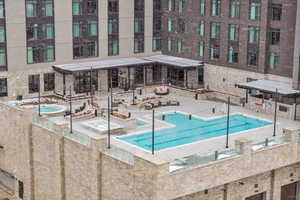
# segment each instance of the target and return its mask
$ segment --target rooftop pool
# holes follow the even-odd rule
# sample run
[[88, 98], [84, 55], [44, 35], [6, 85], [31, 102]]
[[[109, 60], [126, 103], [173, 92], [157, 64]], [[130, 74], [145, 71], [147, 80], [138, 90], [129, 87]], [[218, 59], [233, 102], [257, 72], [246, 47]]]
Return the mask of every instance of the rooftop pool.
[[[193, 116], [190, 120], [187, 114], [173, 112], [164, 114], [165, 116], [165, 122], [175, 125], [175, 127], [168, 128], [157, 130], [155, 130], [154, 149], [156, 150], [160, 150], [172, 147], [174, 147], [216, 137], [226, 135], [227, 125], [227, 117], [222, 117], [205, 120], [198, 117]], [[267, 126], [273, 124], [269, 122], [240, 114], [232, 114], [229, 118], [229, 134], [232, 134], [248, 130], [262, 127]], [[143, 133], [135, 134], [129, 136], [119, 137], [120, 140], [125, 141], [129, 143], [142, 148], [146, 150], [152, 150], [152, 131]], [[162, 114], [156, 116], [156, 119], [162, 120]]]
[[[54, 105], [56, 104], [50, 105], [46, 105], [46, 104], [44, 105], [40, 105], [40, 112], [43, 114], [53, 114], [63, 112], [66, 110], [66, 107], [61, 105]], [[36, 109], [37, 113], [39, 110], [38, 106]]]

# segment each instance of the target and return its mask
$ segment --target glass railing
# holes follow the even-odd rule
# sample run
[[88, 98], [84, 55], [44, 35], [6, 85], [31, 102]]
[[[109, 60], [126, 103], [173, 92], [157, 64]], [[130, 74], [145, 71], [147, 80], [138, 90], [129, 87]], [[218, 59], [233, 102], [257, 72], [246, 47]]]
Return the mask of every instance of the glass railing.
[[89, 146], [91, 142], [91, 138], [89, 136], [78, 131], [73, 130], [72, 133], [71, 133], [69, 128], [66, 128], [63, 130], [63, 134], [65, 137], [75, 141], [81, 144]]
[[51, 131], [55, 132], [59, 131], [57, 129], [57, 127], [54, 122], [51, 121], [45, 118], [41, 117], [40, 117], [37, 115], [33, 115], [32, 122], [32, 123], [47, 129]]
[[252, 151], [256, 151], [263, 150], [263, 149], [279, 145], [291, 142], [291, 137], [287, 135], [282, 135], [284, 136], [279, 136], [271, 138], [267, 138], [263, 141], [256, 143], [252, 145]]
[[210, 163], [212, 162], [226, 159], [239, 155], [239, 153], [234, 149], [228, 149], [230, 150], [219, 151], [221, 152], [215, 151], [214, 153], [206, 155], [201, 155], [195, 154], [185, 157], [178, 159], [173, 160], [175, 161], [170, 162], [169, 169], [170, 172], [191, 168]]
[[118, 160], [128, 164], [131, 165], [135, 164], [134, 163], [134, 158], [133, 154], [123, 149], [117, 147], [113, 145], [110, 145], [112, 146], [108, 149], [107, 147], [104, 151], [104, 154], [108, 155]]

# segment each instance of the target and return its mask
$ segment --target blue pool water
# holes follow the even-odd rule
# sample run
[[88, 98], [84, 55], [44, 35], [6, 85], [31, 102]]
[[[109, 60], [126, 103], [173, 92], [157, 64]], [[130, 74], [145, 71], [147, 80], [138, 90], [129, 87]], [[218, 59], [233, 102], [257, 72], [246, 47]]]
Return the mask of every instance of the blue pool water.
[[[159, 150], [171, 147], [173, 147], [190, 143], [210, 138], [226, 135], [227, 117], [223, 117], [217, 118], [210, 120], [204, 120], [194, 117], [190, 121], [188, 116], [180, 113], [169, 113], [165, 115], [165, 122], [167, 122], [175, 125], [175, 127], [155, 131], [155, 150]], [[265, 121], [249, 117], [239, 114], [230, 115], [229, 125], [229, 134], [231, 134], [243, 131], [270, 125], [272, 123]], [[120, 139], [129, 143], [140, 147], [146, 150], [152, 150], [152, 132], [147, 132], [143, 133], [124, 137], [121, 137]], [[158, 115], [155, 119], [162, 119], [162, 115]]]
[[[41, 105], [40, 108], [41, 113], [54, 113], [59, 112], [64, 110], [61, 106], [51, 105]], [[39, 109], [37, 106], [37, 111], [38, 113], [38, 109]]]
[[146, 122], [145, 122], [141, 120], [137, 120], [136, 123], [137, 128], [138, 127], [146, 125]]

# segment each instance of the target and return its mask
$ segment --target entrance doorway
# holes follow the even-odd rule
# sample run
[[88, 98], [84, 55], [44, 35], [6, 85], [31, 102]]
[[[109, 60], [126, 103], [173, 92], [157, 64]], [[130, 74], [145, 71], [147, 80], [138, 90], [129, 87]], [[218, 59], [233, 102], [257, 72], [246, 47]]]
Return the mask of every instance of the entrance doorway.
[[173, 67], [168, 67], [168, 71], [167, 76], [168, 82], [172, 84], [180, 87], [184, 87], [184, 70], [182, 69], [177, 68]]
[[108, 75], [108, 87], [109, 89], [112, 84], [112, 88], [116, 88], [119, 87], [119, 70], [117, 69], [110, 69]]
[[87, 72], [78, 72], [74, 73], [74, 78], [75, 80], [74, 85], [74, 89], [76, 93], [81, 93], [90, 92], [91, 90], [91, 88], [95, 88], [95, 90], [98, 90], [98, 75], [97, 71], [94, 71], [93, 70], [92, 75], [90, 71], [85, 71]]
[[135, 83], [137, 86], [142, 85], [144, 85], [144, 67], [136, 67], [135, 70]]
[[260, 193], [246, 198], [245, 200], [266, 200], [266, 192], [262, 192], [264, 193]]
[[282, 186], [281, 189], [281, 200], [295, 200], [299, 199], [297, 197], [297, 190], [298, 182], [294, 183], [293, 183], [286, 185]]

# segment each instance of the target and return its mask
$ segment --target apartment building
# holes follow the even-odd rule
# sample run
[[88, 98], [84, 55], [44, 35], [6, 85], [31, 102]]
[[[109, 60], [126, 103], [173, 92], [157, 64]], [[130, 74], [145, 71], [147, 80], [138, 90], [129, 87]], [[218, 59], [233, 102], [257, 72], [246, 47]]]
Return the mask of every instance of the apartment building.
[[[37, 91], [40, 89], [43, 94], [51, 94], [55, 89], [55, 76], [52, 66], [59, 64], [79, 63], [128, 57], [143, 57], [160, 53], [160, 28], [153, 29], [153, 21], [161, 19], [159, 17], [153, 20], [153, 8], [152, 1], [136, 0], [125, 1], [111, 0], [69, 0], [65, 1], [53, 0], [40, 0], [6, 1], [4, 0], [0, 2], [0, 30], [1, 34], [0, 49], [1, 64], [0, 81], [0, 97], [18, 98], [18, 96], [29, 97], [37, 96]], [[153, 34], [155, 34], [155, 47], [152, 49], [152, 42]], [[78, 75], [75, 75], [79, 80]]]
[[298, 90], [299, 75], [298, 77], [299, 55], [298, 50], [299, 42], [298, 31], [299, 17], [299, 1], [295, 0], [248, 0], [244, 1], [238, 0], [198, 0], [194, 1], [184, 0], [169, 0], [163, 2], [163, 15], [162, 20], [163, 26], [163, 35], [162, 52], [166, 54], [202, 60], [206, 63], [204, 71], [204, 81], [206, 87], [221, 90], [230, 91], [238, 94], [238, 90], [233, 86], [237, 83], [255, 79], [271, 79], [290, 83], [294, 83], [294, 87]]

